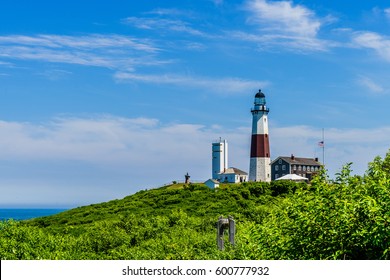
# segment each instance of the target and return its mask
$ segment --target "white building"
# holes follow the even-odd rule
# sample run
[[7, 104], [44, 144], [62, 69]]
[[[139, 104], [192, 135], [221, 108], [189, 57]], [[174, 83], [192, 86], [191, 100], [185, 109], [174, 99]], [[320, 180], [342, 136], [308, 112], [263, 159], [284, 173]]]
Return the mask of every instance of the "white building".
[[227, 141], [220, 138], [220, 139], [212, 143], [212, 179], [217, 179], [219, 178], [219, 174], [225, 171], [228, 167], [228, 145]]
[[239, 183], [248, 181], [248, 173], [245, 172], [237, 168], [231, 167], [229, 168], [227, 168], [223, 173], [222, 171], [219, 175], [219, 181], [222, 183]]
[[208, 187], [212, 189], [218, 188], [220, 183], [220, 182], [214, 179], [209, 179], [205, 182], [203, 183]]

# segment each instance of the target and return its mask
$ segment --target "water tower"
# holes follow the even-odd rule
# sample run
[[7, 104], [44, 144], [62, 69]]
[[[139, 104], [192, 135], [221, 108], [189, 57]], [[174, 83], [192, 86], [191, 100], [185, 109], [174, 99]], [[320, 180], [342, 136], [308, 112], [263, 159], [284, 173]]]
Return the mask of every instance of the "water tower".
[[227, 141], [220, 138], [220, 139], [213, 142], [212, 145], [212, 179], [219, 179], [219, 173], [224, 172], [228, 167], [228, 145]]

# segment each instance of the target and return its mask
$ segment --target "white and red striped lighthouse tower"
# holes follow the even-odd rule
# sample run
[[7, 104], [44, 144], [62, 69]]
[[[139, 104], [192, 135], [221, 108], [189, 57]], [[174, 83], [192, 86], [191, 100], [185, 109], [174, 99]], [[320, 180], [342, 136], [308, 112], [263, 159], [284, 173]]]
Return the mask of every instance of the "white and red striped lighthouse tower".
[[250, 161], [249, 176], [249, 181], [256, 181], [271, 182], [270, 150], [268, 134], [268, 117], [269, 110], [266, 106], [266, 102], [264, 93], [260, 90], [255, 96], [254, 107], [251, 111], [253, 116], [252, 128], [251, 149]]

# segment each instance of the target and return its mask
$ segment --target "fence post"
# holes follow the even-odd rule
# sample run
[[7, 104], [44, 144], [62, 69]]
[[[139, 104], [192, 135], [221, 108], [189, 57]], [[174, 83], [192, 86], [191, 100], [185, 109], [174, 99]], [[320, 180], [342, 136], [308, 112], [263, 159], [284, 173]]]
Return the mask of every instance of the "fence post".
[[228, 217], [229, 225], [229, 242], [233, 245], [235, 245], [235, 233], [236, 229], [235, 226], [235, 222], [232, 216], [230, 216]]
[[224, 250], [224, 235], [225, 229], [228, 229], [229, 237], [229, 241], [233, 246], [235, 243], [235, 222], [232, 216], [229, 216], [228, 219], [224, 218], [220, 216], [217, 223], [217, 243], [219, 250]]

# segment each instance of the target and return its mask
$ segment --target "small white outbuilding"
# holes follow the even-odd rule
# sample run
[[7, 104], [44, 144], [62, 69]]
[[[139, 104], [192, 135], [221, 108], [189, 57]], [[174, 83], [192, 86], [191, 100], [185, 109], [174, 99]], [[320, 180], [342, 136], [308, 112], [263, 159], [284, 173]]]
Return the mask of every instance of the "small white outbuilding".
[[248, 180], [248, 173], [245, 172], [239, 169], [234, 167], [229, 167], [231, 168], [227, 168], [223, 173], [222, 171], [219, 175], [219, 181], [225, 183], [238, 183], [247, 182]]
[[205, 182], [204, 183], [206, 186], [212, 189], [219, 188], [219, 186], [220, 182], [214, 179], [210, 179]]

